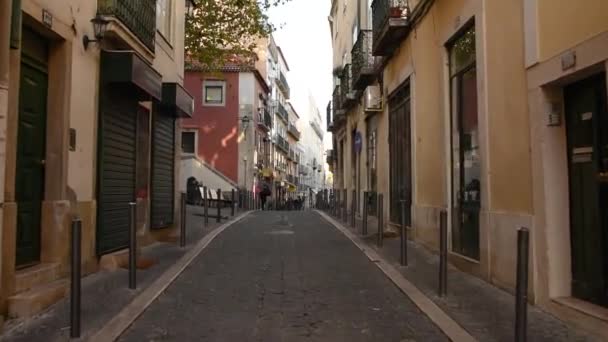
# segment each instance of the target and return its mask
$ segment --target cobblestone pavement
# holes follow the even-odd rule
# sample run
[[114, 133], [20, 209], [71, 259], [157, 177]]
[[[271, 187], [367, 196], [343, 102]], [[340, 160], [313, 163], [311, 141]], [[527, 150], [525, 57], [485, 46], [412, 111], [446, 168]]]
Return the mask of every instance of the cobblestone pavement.
[[447, 340], [438, 328], [404, 295], [345, 237], [312, 211], [288, 212], [263, 211], [254, 213], [218, 236], [121, 337], [120, 341], [264, 341], [329, 341], [333, 342], [380, 341], [384, 342], [425, 341], [443, 341]]
[[[153, 266], [144, 270], [138, 270], [137, 276], [138, 290], [128, 290], [128, 273], [126, 269], [121, 269], [111, 272], [101, 271], [83, 278], [82, 285], [82, 341], [86, 340], [93, 333], [103, 326], [181, 257], [204, 236], [221, 225], [211, 218], [208, 226], [203, 225], [202, 208], [189, 206], [187, 221], [187, 246], [183, 249], [178, 246], [177, 242], [167, 243], [158, 243], [147, 247], [142, 250], [143, 257], [156, 262]], [[0, 337], [1, 341], [21, 341], [25, 342], [38, 341], [52, 342], [69, 340], [69, 299], [65, 298], [38, 315], [28, 320], [21, 322], [8, 322], [5, 333]], [[223, 215], [230, 216], [230, 209], [223, 209]], [[214, 215], [217, 209], [213, 209]]]
[[[514, 296], [476, 277], [450, 266], [448, 273], [448, 295], [442, 298], [437, 295], [439, 258], [437, 254], [432, 253], [424, 247], [412, 241], [408, 241], [408, 267], [401, 267], [399, 262], [400, 254], [400, 238], [385, 238], [382, 248], [376, 248], [377, 234], [376, 220], [370, 219], [368, 236], [362, 239], [399, 270], [401, 274], [432, 300], [453, 319], [480, 341], [513, 341], [515, 312], [514, 311]], [[602, 339], [570, 326], [535, 306], [530, 306], [528, 312], [528, 340], [538, 342], [589, 342], [602, 341]], [[358, 221], [356, 232], [349, 225], [349, 228], [360, 236], [362, 223]]]

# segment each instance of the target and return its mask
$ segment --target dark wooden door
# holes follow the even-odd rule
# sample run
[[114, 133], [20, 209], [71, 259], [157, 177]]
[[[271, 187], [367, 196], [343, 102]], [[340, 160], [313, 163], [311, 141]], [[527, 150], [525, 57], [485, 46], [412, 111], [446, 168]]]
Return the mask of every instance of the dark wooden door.
[[41, 208], [44, 195], [44, 181], [45, 139], [47, 104], [47, 75], [44, 69], [25, 62], [21, 66], [19, 108], [18, 139], [16, 175], [16, 200], [18, 208], [17, 224], [16, 263], [18, 267], [38, 262], [40, 257], [40, 234]]
[[390, 222], [400, 225], [402, 212], [401, 201], [405, 201], [405, 224], [411, 225], [411, 194], [412, 190], [411, 167], [411, 141], [410, 118], [410, 85], [407, 83], [398, 88], [394, 93], [389, 96], [388, 104], [389, 108], [389, 140], [390, 162]]
[[573, 296], [601, 305], [608, 305], [608, 221], [606, 216], [608, 211], [608, 117], [606, 101], [606, 88], [605, 73], [568, 86], [565, 90], [565, 98], [568, 146], [570, 203], [572, 270], [572, 290]]

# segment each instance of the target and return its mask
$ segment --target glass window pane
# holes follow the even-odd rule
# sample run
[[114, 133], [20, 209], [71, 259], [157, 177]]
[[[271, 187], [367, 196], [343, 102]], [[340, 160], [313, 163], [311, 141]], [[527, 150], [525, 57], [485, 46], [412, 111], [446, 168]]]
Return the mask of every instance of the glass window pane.
[[223, 87], [221, 86], [206, 86], [205, 89], [205, 102], [208, 103], [216, 103], [220, 104], [223, 103]]
[[453, 44], [450, 49], [450, 67], [452, 76], [465, 68], [475, 62], [476, 51], [475, 44], [475, 28], [473, 27], [468, 30], [460, 37]]
[[452, 251], [474, 259], [479, 259], [479, 217], [481, 206], [481, 164], [479, 148], [479, 131], [477, 97], [477, 80], [475, 64], [475, 32], [473, 27], [461, 36], [450, 49], [450, 69], [453, 75], [451, 79], [451, 103], [452, 111], [451, 115], [452, 133], [452, 188], [453, 192], [452, 201], [453, 214], [452, 219]]
[[183, 153], [187, 153], [194, 154], [195, 152], [195, 132], [182, 132], [182, 151]]

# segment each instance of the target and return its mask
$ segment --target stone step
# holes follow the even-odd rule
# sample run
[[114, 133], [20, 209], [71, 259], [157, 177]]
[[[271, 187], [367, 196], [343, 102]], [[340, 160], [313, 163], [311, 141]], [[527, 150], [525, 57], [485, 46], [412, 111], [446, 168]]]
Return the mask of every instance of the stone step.
[[8, 298], [7, 302], [8, 306], [8, 316], [11, 318], [21, 318], [30, 317], [40, 312], [65, 297], [69, 290], [69, 282], [65, 279], [54, 281], [54, 282], [36, 287]]
[[60, 270], [60, 265], [57, 263], [44, 263], [38, 265], [20, 270], [17, 271], [15, 277], [15, 292], [16, 294], [24, 292], [36, 287], [53, 282], [61, 277]]

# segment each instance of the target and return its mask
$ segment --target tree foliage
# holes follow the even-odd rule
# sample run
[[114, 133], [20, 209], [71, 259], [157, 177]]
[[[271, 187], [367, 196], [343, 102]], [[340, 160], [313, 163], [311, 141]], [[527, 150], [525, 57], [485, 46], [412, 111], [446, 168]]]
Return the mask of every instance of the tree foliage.
[[185, 48], [188, 61], [213, 69], [224, 65], [228, 62], [251, 63], [255, 60], [256, 43], [262, 38], [266, 37], [275, 29], [269, 20], [268, 12], [270, 8], [284, 4], [291, 0], [195, 0], [196, 8], [191, 15], [186, 15]]

